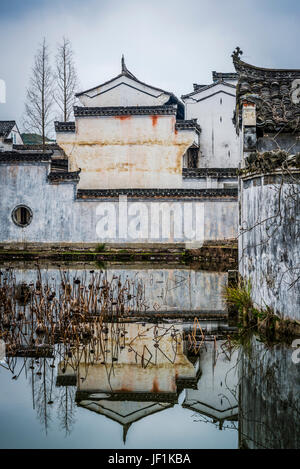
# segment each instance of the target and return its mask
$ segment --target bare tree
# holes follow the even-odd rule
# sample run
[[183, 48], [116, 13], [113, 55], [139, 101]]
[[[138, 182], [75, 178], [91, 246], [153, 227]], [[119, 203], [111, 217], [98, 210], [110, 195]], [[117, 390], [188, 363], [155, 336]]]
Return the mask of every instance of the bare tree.
[[59, 44], [56, 59], [56, 70], [55, 77], [56, 81], [55, 100], [61, 112], [63, 121], [69, 121], [73, 111], [73, 106], [75, 99], [75, 92], [78, 85], [78, 79], [74, 63], [73, 56], [74, 55], [70, 41], [64, 37], [61, 44]]
[[53, 95], [53, 76], [50, 64], [49, 57], [48, 46], [44, 37], [42, 43], [35, 56], [29, 87], [27, 91], [25, 106], [25, 114], [23, 124], [26, 131], [34, 131], [41, 135], [43, 146], [44, 146], [50, 126], [52, 123], [52, 111], [54, 102]]

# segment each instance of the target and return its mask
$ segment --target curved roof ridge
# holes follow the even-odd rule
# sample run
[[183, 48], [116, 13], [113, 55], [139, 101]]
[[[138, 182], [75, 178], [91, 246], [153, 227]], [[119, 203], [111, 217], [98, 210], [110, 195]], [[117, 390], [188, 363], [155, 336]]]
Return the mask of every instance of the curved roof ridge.
[[133, 80], [140, 84], [161, 92], [166, 94], [175, 96], [173, 93], [154, 86], [153, 86], [141, 81], [129, 71], [125, 63], [124, 55], [122, 55], [121, 64], [121, 73], [119, 74], [107, 81], [98, 85], [83, 91], [79, 92], [75, 94], [76, 97], [80, 96], [96, 89], [104, 86], [123, 76], [124, 76]]
[[291, 69], [271, 68], [259, 67], [248, 63], [241, 60], [239, 56], [243, 55], [243, 51], [238, 47], [233, 52], [231, 56], [232, 57], [234, 66], [237, 72], [244, 71], [248, 69], [254, 71], [273, 74], [275, 72], [293, 73], [300, 74], [300, 69]]
[[232, 83], [226, 83], [228, 82], [221, 80], [217, 80], [219, 81], [216, 81], [211, 84], [203, 86], [200, 88], [187, 94], [181, 96], [182, 99], [195, 95], [221, 84], [225, 86], [227, 86], [231, 88], [236, 88], [236, 86], [231, 84]]

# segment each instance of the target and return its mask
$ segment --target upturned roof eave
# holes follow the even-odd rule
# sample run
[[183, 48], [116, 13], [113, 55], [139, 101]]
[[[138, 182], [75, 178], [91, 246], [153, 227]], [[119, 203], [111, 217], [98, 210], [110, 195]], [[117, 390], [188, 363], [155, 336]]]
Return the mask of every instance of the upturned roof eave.
[[260, 67], [250, 64], [239, 59], [235, 59], [234, 58], [233, 63], [237, 72], [239, 72], [239, 69], [242, 67], [246, 69], [258, 71], [266, 72], [270, 72], [270, 74], [278, 72], [291, 73], [300, 74], [300, 69], [288, 69], [272, 68], [268, 68]]

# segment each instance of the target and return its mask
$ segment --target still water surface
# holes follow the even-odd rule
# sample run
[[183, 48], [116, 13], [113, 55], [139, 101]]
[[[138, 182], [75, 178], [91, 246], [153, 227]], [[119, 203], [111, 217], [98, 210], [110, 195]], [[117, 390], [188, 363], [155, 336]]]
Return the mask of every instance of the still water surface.
[[[1, 362], [0, 373], [0, 448], [240, 448], [296, 448], [300, 446], [299, 410], [300, 368], [292, 359], [293, 348], [285, 345], [268, 347], [254, 337], [244, 346], [235, 346], [229, 338], [233, 331], [224, 318], [226, 307], [222, 298], [222, 289], [227, 280], [227, 273], [197, 271], [180, 267], [148, 268], [138, 266], [109, 268], [105, 273], [112, 308], [119, 308], [116, 299], [126, 292], [124, 319], [99, 321], [93, 319], [85, 326], [80, 318], [75, 325], [81, 329], [80, 338], [71, 326], [67, 335], [56, 331], [51, 340], [45, 332], [31, 333], [42, 326], [41, 314], [46, 314], [45, 304], [54, 305], [57, 298], [62, 298], [59, 308], [68, 311], [69, 305], [75, 312], [77, 307], [71, 302], [81, 294], [82, 302], [89, 301], [88, 308], [92, 308], [93, 292], [105, 292], [104, 284], [97, 283], [97, 270], [76, 265], [64, 270], [53, 266], [39, 270], [17, 265], [11, 270], [2, 269], [1, 294], [17, 296], [14, 307], [18, 314], [8, 327], [4, 311], [10, 305], [0, 297], [2, 323], [0, 329], [7, 342], [13, 338], [18, 344], [20, 357], [8, 352]], [[19, 315], [30, 306], [38, 309], [37, 323], [23, 322]], [[26, 284], [35, 290], [35, 297], [25, 304], [17, 286]], [[56, 315], [56, 325], [61, 320], [51, 305], [52, 315]], [[83, 285], [88, 286], [85, 293], [80, 289]], [[71, 293], [66, 289], [68, 284], [72, 285]], [[39, 351], [34, 357], [29, 350]], [[100, 301], [108, 301], [104, 293]]]

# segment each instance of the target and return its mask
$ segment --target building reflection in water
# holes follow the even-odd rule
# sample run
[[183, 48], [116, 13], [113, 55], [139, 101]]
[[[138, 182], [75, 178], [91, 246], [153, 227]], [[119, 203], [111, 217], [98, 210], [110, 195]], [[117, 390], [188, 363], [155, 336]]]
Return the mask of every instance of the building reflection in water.
[[[66, 433], [70, 433], [74, 424], [77, 406], [97, 412], [119, 422], [124, 428], [124, 436], [133, 422], [154, 413], [174, 406], [182, 390], [196, 390], [199, 376], [204, 373], [200, 384], [212, 378], [204, 371], [206, 360], [211, 361], [210, 346], [206, 343], [221, 331], [224, 335], [228, 329], [219, 308], [222, 301], [214, 305], [213, 320], [203, 320], [201, 327], [197, 319], [188, 323], [187, 309], [193, 318], [194, 302], [185, 298], [185, 289], [189, 299], [197, 282], [183, 281], [178, 272], [169, 271], [153, 276], [153, 272], [143, 272], [143, 278], [134, 271], [130, 276], [120, 271], [118, 276], [92, 270], [75, 272], [58, 269], [51, 271], [40, 269], [36, 271], [7, 269], [1, 280], [3, 311], [0, 324], [7, 349], [7, 367], [16, 380], [23, 370], [31, 382], [33, 406], [36, 410], [40, 421], [47, 432], [56, 407], [60, 423]], [[185, 304], [184, 312], [176, 321], [166, 314], [160, 319], [152, 313], [145, 293], [151, 290], [150, 299], [159, 311], [169, 311], [178, 295]], [[217, 273], [209, 273], [208, 291], [210, 300], [221, 287], [218, 280], [211, 289], [211, 280], [221, 276]], [[155, 291], [160, 294], [161, 283], [166, 284], [167, 296], [162, 304], [158, 305]], [[201, 271], [196, 279], [200, 280], [205, 276]], [[180, 271], [189, 278], [190, 274], [184, 270]], [[214, 351], [218, 347], [214, 341]], [[203, 329], [206, 335], [203, 341]]]
[[[225, 321], [216, 316], [211, 320], [187, 322], [187, 314], [175, 321], [168, 316], [147, 318], [136, 313], [131, 319], [129, 313], [116, 315], [114, 310], [124, 311], [119, 301], [122, 284], [117, 276], [108, 286], [105, 276], [103, 285], [97, 285], [97, 292], [104, 292], [94, 297], [110, 303], [113, 320], [99, 314], [84, 313], [86, 301], [90, 301], [96, 280], [92, 270], [85, 287], [75, 278], [72, 293], [68, 290], [68, 274], [62, 277], [61, 287], [50, 290], [47, 283], [43, 284], [41, 274], [28, 297], [30, 284], [19, 289], [18, 284], [11, 283], [2, 276], [1, 300], [3, 305], [0, 326], [1, 336], [6, 342], [6, 359], [1, 364], [16, 382], [22, 373], [30, 380], [33, 406], [47, 434], [52, 418], [58, 418], [61, 427], [69, 435], [74, 427], [77, 407], [108, 417], [122, 425], [124, 442], [129, 428], [135, 422], [152, 414], [166, 410], [178, 403], [180, 393], [184, 391], [180, 400], [182, 407], [192, 411], [186, 418], [204, 421], [221, 429], [231, 428], [239, 431], [239, 447], [244, 448], [296, 448], [300, 446], [299, 409], [300, 373], [299, 365], [292, 361], [292, 348], [282, 345], [269, 347], [254, 338], [245, 346], [233, 347], [229, 337], [233, 331]], [[128, 300], [137, 289], [135, 282], [126, 281]], [[61, 307], [65, 314], [61, 318]], [[136, 294], [134, 301], [141, 298]]]
[[106, 416], [120, 423], [123, 427], [123, 436], [124, 442], [128, 429], [132, 423], [154, 413], [161, 411], [172, 406], [178, 402], [178, 396], [182, 389], [190, 386], [195, 387], [197, 382], [197, 367], [192, 364], [184, 353], [184, 343], [181, 325], [139, 323], [122, 325], [110, 324], [106, 326], [105, 349], [97, 346], [92, 349], [93, 360], [88, 365], [86, 359], [87, 353], [91, 354], [91, 349], [79, 352], [78, 366], [74, 367], [69, 360], [67, 365], [65, 360], [59, 363], [57, 381], [57, 385], [68, 385], [77, 383], [76, 401], [79, 406]]
[[236, 422], [238, 418], [238, 379], [237, 366], [238, 351], [232, 349], [228, 343], [223, 340], [215, 342], [207, 342], [201, 351], [199, 358], [199, 367], [201, 371], [201, 376], [198, 381], [196, 389], [187, 389], [183, 405], [185, 407], [194, 410], [196, 415], [209, 418], [222, 429], [225, 421], [230, 422]]
[[285, 449], [292, 448], [297, 449], [300, 445], [300, 365], [293, 362], [292, 357], [293, 349], [284, 345], [276, 345], [272, 347], [268, 347], [253, 337], [249, 346], [240, 350], [239, 369], [240, 400], [239, 405], [239, 447], [253, 449], [266, 448], [280, 448]]
[[237, 378], [236, 367], [238, 352], [230, 348], [225, 340], [212, 340], [219, 326], [210, 324], [210, 333], [201, 345], [200, 352], [190, 345], [188, 326], [179, 325], [140, 323], [122, 325], [121, 331], [114, 323], [107, 328], [107, 336], [104, 360], [102, 351], [93, 349], [94, 362], [87, 367], [86, 354], [82, 354], [77, 368], [63, 361], [59, 363], [57, 385], [76, 385], [76, 401], [79, 406], [113, 419], [123, 426], [123, 442], [125, 440], [129, 427], [135, 422], [154, 413], [162, 411], [178, 403], [179, 394], [184, 390], [185, 396], [182, 406], [192, 410], [199, 415], [209, 417], [221, 430], [224, 422], [236, 422], [238, 414]]
[[[115, 277], [124, 285], [129, 282], [139, 302], [140, 310], [150, 312], [177, 313], [191, 312], [195, 315], [200, 312], [223, 317], [228, 311], [222, 293], [223, 289], [227, 282], [228, 272], [195, 270], [183, 265], [177, 265], [154, 268], [143, 264], [127, 265], [120, 267], [114, 265], [105, 269], [105, 277], [109, 283]], [[51, 285], [58, 296], [62, 276], [69, 279], [79, 278], [84, 284], [88, 284], [95, 275], [94, 271], [95, 265], [71, 264], [66, 272], [54, 266], [41, 267], [39, 271], [42, 283]], [[24, 268], [23, 263], [21, 268], [14, 268], [13, 274], [17, 284], [29, 284], [37, 277], [36, 268]]]

